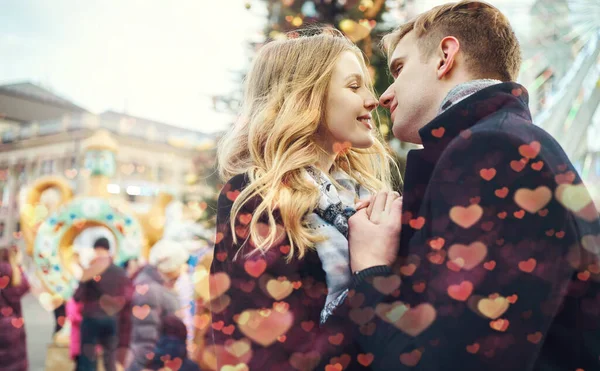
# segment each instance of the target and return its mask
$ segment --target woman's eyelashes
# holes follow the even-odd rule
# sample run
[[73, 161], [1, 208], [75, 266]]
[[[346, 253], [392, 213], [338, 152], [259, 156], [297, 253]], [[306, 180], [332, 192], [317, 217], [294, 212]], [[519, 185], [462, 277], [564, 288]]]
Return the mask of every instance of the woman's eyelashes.
[[403, 67], [403, 65], [401, 64], [397, 66], [395, 71], [394, 72], [394, 77], [397, 78], [401, 71]]

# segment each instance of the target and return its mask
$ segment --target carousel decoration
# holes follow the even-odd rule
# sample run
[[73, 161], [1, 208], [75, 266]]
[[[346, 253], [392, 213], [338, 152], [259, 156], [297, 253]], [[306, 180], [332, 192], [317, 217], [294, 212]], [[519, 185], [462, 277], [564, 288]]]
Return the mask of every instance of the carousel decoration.
[[[99, 236], [107, 237], [111, 243], [110, 250], [116, 264], [121, 264], [130, 259], [144, 258], [149, 253], [149, 247], [161, 237], [164, 227], [164, 212], [167, 204], [172, 200], [172, 196], [161, 194], [147, 215], [136, 215], [125, 200], [115, 199], [108, 191], [107, 187], [116, 170], [117, 143], [107, 131], [99, 131], [82, 143], [85, 155], [83, 175], [87, 176], [84, 193], [74, 198], [70, 185], [64, 180], [57, 177], [48, 177], [37, 180], [31, 187], [21, 212], [21, 222], [27, 253], [32, 256], [37, 270], [37, 274], [45, 290], [53, 298], [50, 307], [42, 300], [42, 305], [48, 309], [56, 308], [71, 297], [78, 285], [79, 265], [85, 267], [92, 256], [91, 252], [93, 240]], [[51, 189], [59, 190], [60, 198], [56, 210], [47, 210], [41, 200], [43, 193]]]

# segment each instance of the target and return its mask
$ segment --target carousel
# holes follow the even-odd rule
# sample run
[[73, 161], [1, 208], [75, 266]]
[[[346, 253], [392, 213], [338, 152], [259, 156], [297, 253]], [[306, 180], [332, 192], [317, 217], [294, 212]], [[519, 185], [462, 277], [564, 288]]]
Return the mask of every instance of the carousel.
[[[204, 256], [211, 246], [205, 242], [206, 231], [190, 221], [182, 221], [181, 203], [173, 202], [173, 195], [160, 193], [146, 214], [136, 213], [128, 202], [108, 192], [108, 187], [116, 171], [117, 141], [106, 131], [99, 131], [83, 142], [84, 154], [83, 185], [81, 194], [76, 195], [66, 179], [54, 176], [40, 178], [28, 187], [20, 216], [26, 253], [31, 257], [37, 285], [37, 296], [42, 306], [49, 311], [61, 310], [77, 289], [82, 269], [87, 267], [94, 255], [92, 245], [97, 238], [106, 237], [110, 242], [110, 251], [116, 265], [121, 265], [130, 260], [145, 262], [152, 246], [163, 237], [177, 240], [185, 245], [193, 256]], [[70, 325], [65, 318], [56, 317], [62, 329], [55, 333], [47, 352], [46, 370], [62, 369], [73, 366], [68, 355]], [[194, 302], [191, 274], [183, 274], [179, 286], [183, 303], [188, 305], [187, 323], [191, 326], [192, 321], [190, 303]], [[194, 266], [190, 266], [188, 272], [193, 273]]]

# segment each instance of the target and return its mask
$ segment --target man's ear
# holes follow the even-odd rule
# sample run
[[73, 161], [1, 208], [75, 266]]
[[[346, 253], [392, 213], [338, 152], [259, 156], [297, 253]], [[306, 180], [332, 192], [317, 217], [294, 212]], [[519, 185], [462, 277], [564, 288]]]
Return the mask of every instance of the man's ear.
[[438, 50], [439, 50], [439, 59], [437, 69], [437, 75], [438, 79], [441, 79], [449, 74], [452, 69], [460, 49], [460, 43], [455, 37], [451, 36], [447, 36], [441, 40]]

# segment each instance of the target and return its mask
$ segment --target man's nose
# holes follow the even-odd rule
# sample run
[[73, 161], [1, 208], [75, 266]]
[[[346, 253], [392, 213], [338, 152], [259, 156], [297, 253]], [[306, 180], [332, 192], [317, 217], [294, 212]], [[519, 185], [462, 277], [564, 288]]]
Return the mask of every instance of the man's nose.
[[391, 106], [394, 96], [393, 89], [390, 87], [382, 94], [379, 100], [379, 103], [381, 106], [389, 109]]

